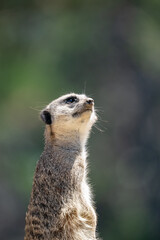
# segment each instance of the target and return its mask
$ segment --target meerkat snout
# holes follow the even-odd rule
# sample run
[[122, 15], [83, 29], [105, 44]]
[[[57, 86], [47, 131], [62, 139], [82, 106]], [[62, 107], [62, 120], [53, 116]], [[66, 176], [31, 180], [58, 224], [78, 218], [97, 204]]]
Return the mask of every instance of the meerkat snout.
[[84, 111], [85, 109], [89, 110], [94, 111], [94, 100], [90, 98], [87, 98], [84, 103], [83, 106], [84, 104]]
[[86, 101], [87, 104], [92, 105], [94, 104], [94, 100], [92, 98], [88, 98]]

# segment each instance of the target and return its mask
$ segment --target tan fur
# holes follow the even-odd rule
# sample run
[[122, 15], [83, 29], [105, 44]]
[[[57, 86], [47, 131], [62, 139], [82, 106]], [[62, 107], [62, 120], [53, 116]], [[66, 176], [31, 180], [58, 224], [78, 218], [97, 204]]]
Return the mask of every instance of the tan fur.
[[[31, 197], [26, 216], [26, 223], [24, 240], [90, 240], [96, 240], [96, 215], [91, 198], [90, 188], [86, 180], [86, 170], [87, 166], [86, 161], [86, 155], [85, 146], [91, 127], [96, 122], [96, 117], [93, 104], [85, 104], [88, 98], [84, 95], [68, 94], [50, 103], [45, 109], [52, 115], [52, 124], [46, 125], [45, 136], [45, 148], [37, 164], [35, 172]], [[64, 103], [64, 100], [70, 96], [76, 96], [79, 100], [78, 102], [71, 104]]]

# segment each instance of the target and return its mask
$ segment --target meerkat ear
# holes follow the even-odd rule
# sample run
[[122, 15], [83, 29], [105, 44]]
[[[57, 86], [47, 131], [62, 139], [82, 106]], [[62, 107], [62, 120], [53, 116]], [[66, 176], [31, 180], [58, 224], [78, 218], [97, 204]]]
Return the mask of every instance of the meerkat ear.
[[48, 125], [51, 125], [52, 124], [52, 120], [50, 112], [47, 110], [43, 110], [40, 115], [42, 120]]

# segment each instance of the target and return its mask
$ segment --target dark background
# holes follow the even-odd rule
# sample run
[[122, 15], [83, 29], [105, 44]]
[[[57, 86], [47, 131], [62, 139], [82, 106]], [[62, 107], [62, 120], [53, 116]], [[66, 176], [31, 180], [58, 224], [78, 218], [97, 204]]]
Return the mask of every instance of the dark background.
[[160, 0], [139, 0], [135, 1], [115, 0], [58, 0], [54, 1], [30, 0], [2, 0], [0, 4], [0, 239], [5, 240], [22, 240], [24, 235], [25, 216], [30, 194], [35, 166], [43, 149], [43, 136], [44, 126], [39, 117], [39, 111], [52, 100], [63, 94], [70, 92], [85, 93], [94, 98], [100, 118], [97, 127], [103, 130], [103, 133], [94, 128], [89, 141], [89, 159], [91, 184], [93, 188], [99, 218], [98, 225], [98, 230], [103, 240], [149, 240], [160, 239], [160, 109]]

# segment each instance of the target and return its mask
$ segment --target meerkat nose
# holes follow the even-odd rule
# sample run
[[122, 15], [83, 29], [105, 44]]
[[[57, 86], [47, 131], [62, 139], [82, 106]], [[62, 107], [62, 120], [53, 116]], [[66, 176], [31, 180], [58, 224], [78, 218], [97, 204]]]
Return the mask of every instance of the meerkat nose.
[[92, 105], [94, 104], [94, 100], [92, 98], [88, 98], [86, 101], [87, 104]]

